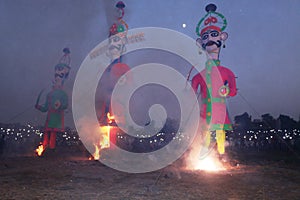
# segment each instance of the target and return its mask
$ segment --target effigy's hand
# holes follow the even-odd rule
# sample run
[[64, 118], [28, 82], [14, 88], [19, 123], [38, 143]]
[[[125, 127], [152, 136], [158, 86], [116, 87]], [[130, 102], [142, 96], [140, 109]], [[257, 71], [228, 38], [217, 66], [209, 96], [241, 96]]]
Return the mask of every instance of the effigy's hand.
[[62, 103], [58, 100], [57, 100], [54, 105], [54, 109], [56, 110], [60, 108], [61, 104]]
[[219, 88], [219, 95], [222, 97], [227, 97], [230, 92], [230, 90], [228, 86], [227, 85], [223, 85], [223, 86]]

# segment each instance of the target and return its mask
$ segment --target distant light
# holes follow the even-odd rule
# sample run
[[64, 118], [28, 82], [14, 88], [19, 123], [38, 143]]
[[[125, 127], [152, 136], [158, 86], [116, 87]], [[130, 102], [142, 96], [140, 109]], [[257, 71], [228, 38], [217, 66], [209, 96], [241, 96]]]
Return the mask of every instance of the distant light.
[[183, 28], [186, 28], [186, 24], [184, 22], [182, 25]]

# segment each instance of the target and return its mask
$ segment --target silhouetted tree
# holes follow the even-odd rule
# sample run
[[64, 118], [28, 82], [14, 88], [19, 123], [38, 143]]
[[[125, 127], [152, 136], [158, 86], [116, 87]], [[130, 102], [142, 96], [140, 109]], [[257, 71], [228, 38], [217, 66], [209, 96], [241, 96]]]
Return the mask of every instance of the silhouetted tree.
[[292, 129], [296, 129], [298, 125], [298, 124], [295, 120], [290, 117], [286, 115], [283, 115], [281, 114], [278, 119], [280, 123], [280, 128], [283, 129], [291, 130]]
[[241, 115], [235, 116], [234, 119], [237, 131], [238, 130], [249, 130], [251, 126], [251, 116], [246, 112]]
[[264, 128], [271, 129], [277, 128], [276, 127], [276, 120], [272, 117], [274, 116], [272, 116], [268, 113], [266, 114], [264, 114], [260, 117], [262, 117], [262, 120], [264, 124]]

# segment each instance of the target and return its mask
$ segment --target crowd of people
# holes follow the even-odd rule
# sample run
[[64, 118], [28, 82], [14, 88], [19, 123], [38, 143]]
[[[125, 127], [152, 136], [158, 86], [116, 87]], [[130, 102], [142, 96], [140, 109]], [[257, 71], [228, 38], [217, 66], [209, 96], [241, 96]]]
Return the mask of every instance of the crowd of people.
[[[226, 132], [226, 148], [234, 150], [245, 150], [250, 149], [259, 151], [268, 150], [276, 150], [287, 151], [292, 149], [295, 150], [300, 150], [300, 129], [283, 130], [269, 129], [263, 129], [261, 130], [253, 130], [241, 131], [235, 130]], [[25, 125], [15, 124], [0, 124], [0, 155], [31, 155], [42, 140], [43, 134], [43, 127], [35, 127], [29, 124]], [[161, 148], [168, 144], [172, 140], [178, 140], [179, 142], [184, 139], [184, 133], [180, 132], [170, 131], [171, 129], [168, 131], [158, 133], [152, 136], [140, 134], [135, 137], [131, 135], [120, 132], [116, 133], [116, 142], [119, 147], [126, 150], [138, 153], [145, 152], [150, 152]], [[57, 146], [71, 147], [82, 145], [79, 135], [75, 129], [67, 128], [65, 131], [57, 135]]]

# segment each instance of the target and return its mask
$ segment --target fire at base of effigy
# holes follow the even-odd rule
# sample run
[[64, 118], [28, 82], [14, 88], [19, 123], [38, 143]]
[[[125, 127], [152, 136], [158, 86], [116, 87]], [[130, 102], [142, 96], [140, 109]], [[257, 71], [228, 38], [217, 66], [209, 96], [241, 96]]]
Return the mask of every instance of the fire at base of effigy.
[[191, 146], [191, 147], [188, 153], [185, 158], [186, 162], [186, 170], [193, 171], [201, 171], [214, 172], [218, 172], [227, 170], [228, 167], [226, 162], [223, 158], [222, 160], [221, 157], [217, 152], [216, 150], [212, 148], [210, 149], [203, 147], [201, 138], [198, 137]]
[[105, 149], [109, 149], [111, 146], [111, 142], [114, 143], [115, 141], [115, 135], [116, 137], [115, 133], [114, 135], [116, 127], [111, 125], [114, 121], [115, 120], [113, 115], [111, 115], [108, 111], [107, 116], [107, 125], [105, 126], [99, 126], [99, 132], [98, 130], [99, 135], [98, 140], [97, 142], [93, 144], [95, 149], [94, 153], [89, 157], [89, 160], [99, 160], [101, 156], [101, 150]]
[[226, 170], [225, 166], [223, 165], [222, 161], [218, 160], [220, 159], [213, 155], [208, 155], [208, 156], [202, 159], [195, 159], [194, 163], [193, 164], [193, 169], [196, 170], [201, 170], [205, 171], [214, 172], [222, 171]]
[[100, 136], [99, 141], [93, 144], [95, 148], [95, 150], [93, 154], [89, 159], [90, 160], [99, 160], [100, 158], [100, 153], [102, 149], [109, 148], [110, 146], [110, 132], [111, 126], [107, 125], [108, 126], [100, 126], [99, 129], [99, 134]]
[[45, 150], [45, 148], [41, 142], [40, 144], [35, 151], [35, 152], [38, 156], [42, 156]]

